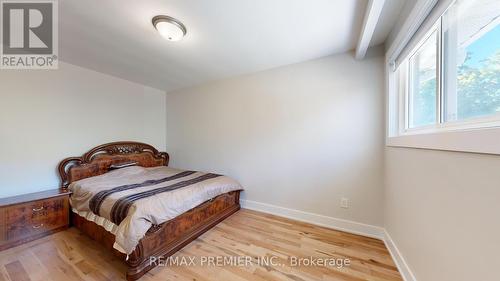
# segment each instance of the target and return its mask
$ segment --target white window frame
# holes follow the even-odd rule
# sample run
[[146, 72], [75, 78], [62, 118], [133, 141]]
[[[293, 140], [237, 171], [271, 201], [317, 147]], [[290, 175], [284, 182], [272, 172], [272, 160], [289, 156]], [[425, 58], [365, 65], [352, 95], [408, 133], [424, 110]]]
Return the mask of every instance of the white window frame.
[[[470, 119], [445, 122], [443, 98], [444, 92], [442, 80], [444, 76], [443, 70], [442, 46], [441, 42], [442, 38], [442, 16], [446, 13], [447, 9], [439, 15], [437, 21], [426, 33], [406, 58], [411, 58], [426, 41], [435, 30], [438, 34], [437, 71], [437, 84], [438, 90], [436, 104], [437, 124], [413, 128], [409, 128], [408, 105], [409, 85], [407, 85], [409, 70], [408, 59], [402, 62], [397, 72], [393, 72], [393, 63], [390, 52], [386, 55], [387, 93], [387, 125], [386, 146], [421, 148], [492, 154], [500, 154], [500, 113], [483, 117], [470, 118]], [[405, 25], [413, 26], [413, 33], [402, 35], [410, 39], [419, 26], [415, 26], [415, 22], [422, 22], [432, 10], [428, 8], [433, 0], [421, 0], [420, 2], [427, 2], [427, 9], [426, 13], [412, 11]], [[392, 46], [388, 50], [395, 49], [401, 50], [405, 47]], [[408, 40], [399, 40], [401, 44], [407, 44]], [[448, 7], [456, 2], [452, 1]]]

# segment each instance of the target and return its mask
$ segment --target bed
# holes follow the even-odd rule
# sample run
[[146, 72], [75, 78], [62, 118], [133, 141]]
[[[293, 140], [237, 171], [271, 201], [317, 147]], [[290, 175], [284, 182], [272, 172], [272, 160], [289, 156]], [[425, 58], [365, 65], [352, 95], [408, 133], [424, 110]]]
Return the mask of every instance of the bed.
[[[207, 199], [188, 210], [164, 222], [154, 224], [155, 219], [147, 220], [150, 225], [143, 236], [131, 250], [125, 251], [117, 244], [122, 236], [116, 236], [109, 225], [109, 221], [91, 212], [83, 212], [73, 207], [71, 214], [71, 224], [112, 252], [126, 263], [128, 267], [126, 274], [127, 280], [136, 280], [157, 265], [149, 261], [156, 260], [160, 257], [168, 257], [229, 216], [240, 209], [239, 200], [241, 188], [232, 187], [230, 191], [210, 197], [200, 197]], [[70, 157], [61, 161], [58, 168], [62, 189], [74, 188], [87, 182], [91, 182], [96, 186], [101, 181], [110, 177], [116, 177], [120, 171], [132, 171], [142, 169], [148, 172], [156, 172], [174, 173], [164, 181], [175, 178], [177, 186], [182, 179], [176, 179], [180, 176], [189, 178], [183, 182], [199, 178], [210, 178], [212, 186], [217, 183], [214, 178], [221, 179], [220, 175], [197, 172], [176, 171], [168, 168], [169, 156], [166, 152], [160, 152], [152, 146], [144, 143], [127, 141], [104, 144], [92, 149], [80, 157]], [[118, 166], [124, 163], [134, 163], [134, 167], [127, 167], [111, 171], [110, 168]], [[110, 216], [110, 221], [121, 227], [123, 218]], [[73, 195], [74, 206], [80, 205], [77, 200], [78, 192]], [[101, 193], [111, 190], [104, 187]], [[121, 238], [123, 242], [126, 246], [126, 239]], [[134, 211], [141, 208], [134, 206]], [[91, 217], [99, 219], [88, 219]]]

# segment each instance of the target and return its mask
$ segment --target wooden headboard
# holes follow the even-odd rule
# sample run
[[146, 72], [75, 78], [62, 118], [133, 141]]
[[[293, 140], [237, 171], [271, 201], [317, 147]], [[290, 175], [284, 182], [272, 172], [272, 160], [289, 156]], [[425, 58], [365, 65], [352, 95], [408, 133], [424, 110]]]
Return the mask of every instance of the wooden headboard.
[[79, 157], [73, 157], [67, 158], [59, 163], [58, 170], [61, 181], [61, 188], [66, 189], [72, 182], [86, 178], [107, 173], [111, 165], [131, 161], [137, 162], [138, 166], [148, 167], [163, 166], [167, 166], [169, 161], [169, 155], [165, 152], [160, 152], [152, 146], [144, 143], [128, 141], [115, 142], [104, 144], [96, 147]]

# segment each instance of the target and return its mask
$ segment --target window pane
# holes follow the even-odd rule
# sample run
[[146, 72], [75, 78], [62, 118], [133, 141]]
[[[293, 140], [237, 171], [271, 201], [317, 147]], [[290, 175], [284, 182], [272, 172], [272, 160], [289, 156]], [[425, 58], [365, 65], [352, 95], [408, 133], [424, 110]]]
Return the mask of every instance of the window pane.
[[434, 124], [436, 123], [436, 117], [437, 77], [436, 73], [437, 51], [437, 32], [433, 32], [432, 34], [410, 59], [409, 99], [408, 126], [411, 128]]
[[500, 5], [499, 0], [458, 0], [449, 9], [443, 17], [444, 60], [445, 112], [445, 121], [463, 120], [468, 118], [491, 115], [500, 112]]

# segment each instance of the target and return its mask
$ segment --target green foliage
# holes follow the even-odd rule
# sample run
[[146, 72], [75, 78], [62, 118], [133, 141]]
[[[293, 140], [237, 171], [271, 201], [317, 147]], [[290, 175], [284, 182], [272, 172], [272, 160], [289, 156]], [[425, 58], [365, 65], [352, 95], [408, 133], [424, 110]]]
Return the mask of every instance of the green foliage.
[[[500, 50], [474, 68], [466, 64], [472, 55], [469, 52], [465, 61], [458, 69], [457, 78], [457, 120], [493, 114], [500, 112]], [[422, 84], [418, 96], [415, 97], [415, 106], [419, 109], [415, 111], [414, 122], [416, 124], [425, 124], [434, 123], [435, 117], [435, 107], [436, 79], [429, 79]]]
[[[416, 126], [434, 124], [436, 120], [436, 81], [435, 77], [422, 83], [417, 95], [416, 94], [413, 101], [414, 111], [413, 122]], [[423, 72], [420, 76], [424, 76]]]
[[500, 50], [487, 59], [478, 67], [470, 67], [465, 63], [459, 67], [458, 74], [457, 96], [458, 108], [458, 119], [463, 119], [478, 116], [492, 114], [496, 112], [500, 112]]

